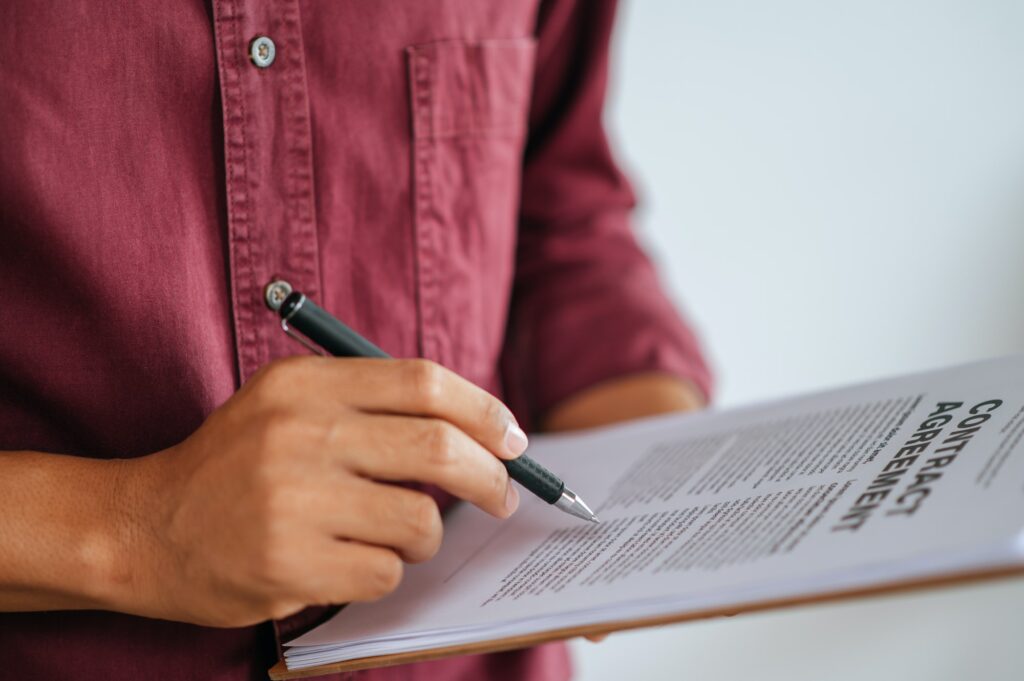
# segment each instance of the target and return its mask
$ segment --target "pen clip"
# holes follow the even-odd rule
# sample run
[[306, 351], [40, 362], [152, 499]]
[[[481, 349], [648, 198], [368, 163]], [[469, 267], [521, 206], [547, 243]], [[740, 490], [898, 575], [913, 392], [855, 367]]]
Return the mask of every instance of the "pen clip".
[[293, 330], [288, 324], [286, 319], [281, 319], [281, 328], [287, 335], [297, 341], [306, 348], [315, 354], [326, 357], [329, 356], [325, 352], [303, 336]]
[[305, 295], [301, 295], [300, 299], [291, 311], [281, 319], [281, 327], [285, 334], [297, 341], [306, 348], [315, 354], [322, 356], [328, 356], [324, 350], [302, 335], [296, 332], [289, 326], [288, 322], [299, 310], [306, 301]]

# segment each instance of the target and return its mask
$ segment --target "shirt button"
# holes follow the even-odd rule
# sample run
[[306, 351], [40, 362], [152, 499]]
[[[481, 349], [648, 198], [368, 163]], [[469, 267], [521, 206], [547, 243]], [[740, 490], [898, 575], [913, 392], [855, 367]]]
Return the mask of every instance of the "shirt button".
[[258, 36], [253, 38], [250, 44], [250, 57], [254, 65], [260, 68], [268, 68], [274, 62], [276, 54], [276, 48], [274, 43], [268, 36]]

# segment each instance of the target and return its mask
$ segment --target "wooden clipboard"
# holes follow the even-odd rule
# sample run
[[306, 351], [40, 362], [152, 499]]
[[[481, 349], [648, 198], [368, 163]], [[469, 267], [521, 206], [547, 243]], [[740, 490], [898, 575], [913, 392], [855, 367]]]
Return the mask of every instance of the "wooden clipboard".
[[507, 651], [587, 635], [593, 635], [759, 611], [784, 608], [808, 604], [829, 602], [971, 583], [1001, 578], [1024, 576], [1024, 564], [964, 572], [950, 573], [820, 594], [754, 602], [731, 607], [636, 619], [544, 631], [526, 635], [397, 654], [374, 656], [289, 671], [282, 659], [268, 671], [270, 678], [276, 681], [405, 664], [453, 656]]

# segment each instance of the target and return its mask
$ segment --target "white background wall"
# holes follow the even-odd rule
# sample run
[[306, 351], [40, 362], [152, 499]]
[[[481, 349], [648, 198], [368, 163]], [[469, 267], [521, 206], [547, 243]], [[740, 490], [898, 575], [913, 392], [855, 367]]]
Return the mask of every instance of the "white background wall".
[[[719, 378], [718, 404], [722, 406], [1024, 350], [1024, 1], [1011, 0], [633, 0], [621, 8], [609, 123], [625, 166], [637, 183], [643, 205], [637, 221], [672, 290], [702, 332]], [[613, 636], [603, 644], [576, 643], [578, 677], [587, 681], [634, 679], [851, 679], [1024, 679], [1024, 580], [985, 586], [756, 615]]]

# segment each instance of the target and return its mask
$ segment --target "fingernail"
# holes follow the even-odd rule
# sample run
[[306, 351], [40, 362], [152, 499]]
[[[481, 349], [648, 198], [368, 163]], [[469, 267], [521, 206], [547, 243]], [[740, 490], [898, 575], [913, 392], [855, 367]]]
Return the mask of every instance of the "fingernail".
[[519, 503], [519, 494], [514, 483], [510, 480], [507, 486], [505, 503], [505, 507], [509, 515], [513, 513], [517, 510]]
[[512, 456], [517, 457], [523, 453], [528, 447], [528, 439], [524, 431], [515, 423], [511, 422], [507, 428], [505, 436], [505, 446]]

